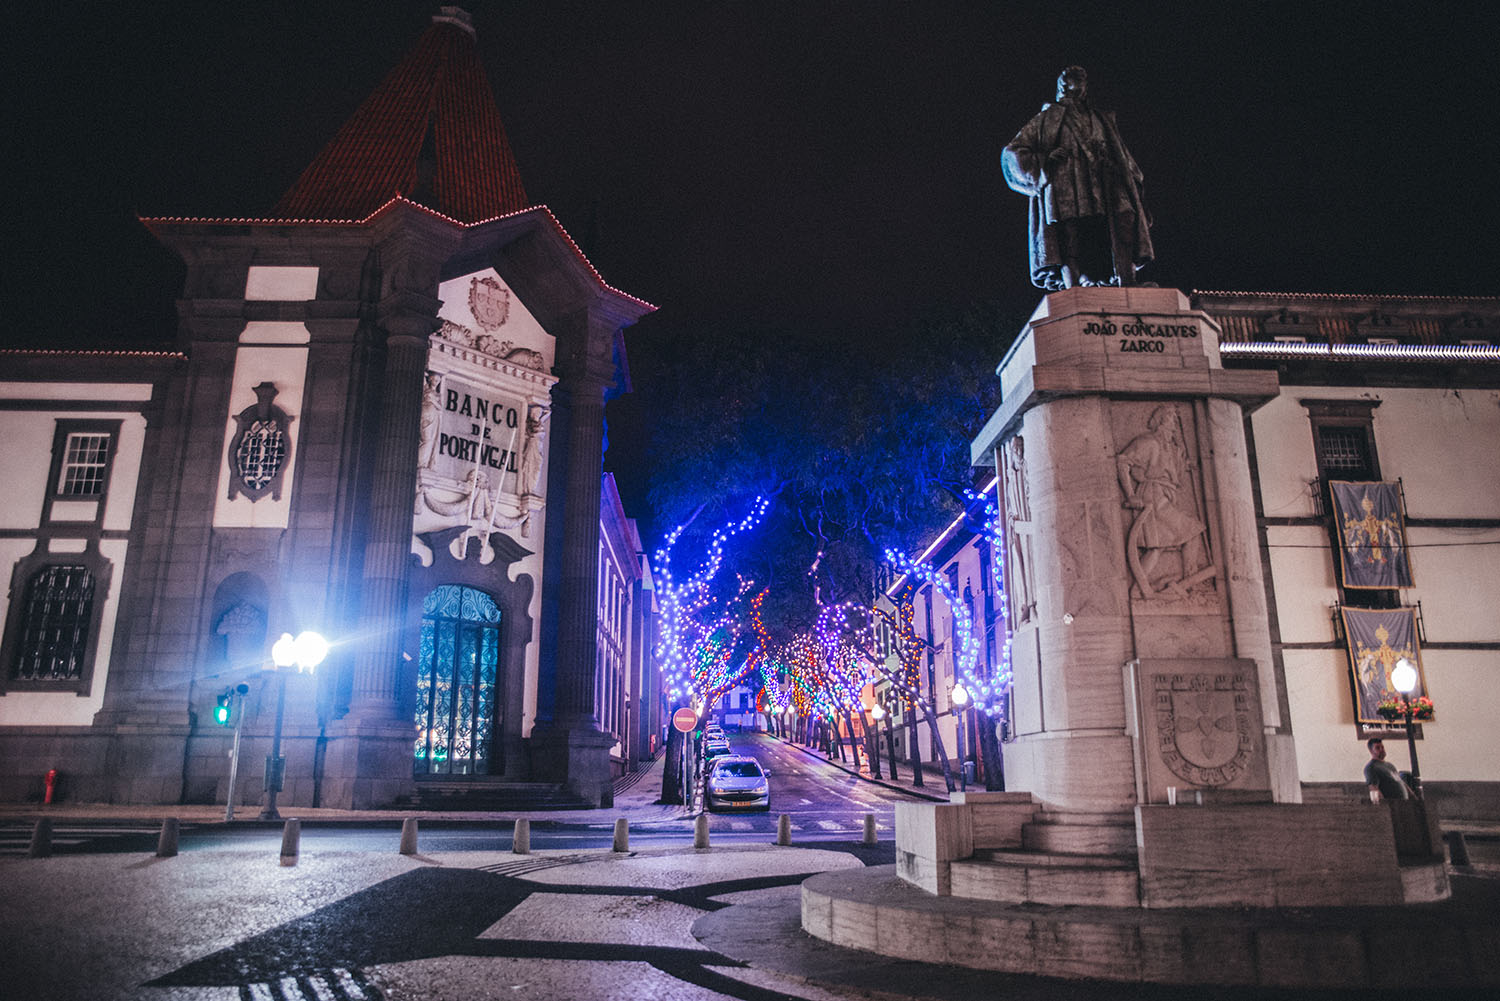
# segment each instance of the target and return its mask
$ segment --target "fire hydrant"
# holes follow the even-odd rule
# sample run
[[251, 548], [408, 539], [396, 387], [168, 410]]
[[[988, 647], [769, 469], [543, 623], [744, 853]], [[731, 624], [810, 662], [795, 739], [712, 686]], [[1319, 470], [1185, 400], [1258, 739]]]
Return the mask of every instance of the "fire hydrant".
[[44, 804], [51, 804], [53, 801], [58, 773], [57, 769], [53, 768], [48, 771], [45, 776], [45, 783]]

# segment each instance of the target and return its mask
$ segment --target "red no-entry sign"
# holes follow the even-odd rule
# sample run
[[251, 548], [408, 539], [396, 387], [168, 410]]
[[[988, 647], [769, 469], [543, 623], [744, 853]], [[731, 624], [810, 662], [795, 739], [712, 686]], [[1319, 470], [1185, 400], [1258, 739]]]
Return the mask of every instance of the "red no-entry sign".
[[673, 727], [683, 733], [691, 732], [697, 723], [698, 715], [691, 708], [683, 707], [675, 711], [672, 718]]

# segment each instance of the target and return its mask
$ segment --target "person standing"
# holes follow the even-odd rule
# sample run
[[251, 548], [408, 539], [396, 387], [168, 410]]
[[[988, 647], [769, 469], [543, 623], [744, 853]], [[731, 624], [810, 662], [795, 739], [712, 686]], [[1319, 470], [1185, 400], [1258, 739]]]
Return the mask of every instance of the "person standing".
[[1381, 737], [1372, 737], [1367, 742], [1370, 758], [1364, 767], [1364, 778], [1369, 789], [1371, 801], [1376, 803], [1386, 800], [1403, 800], [1411, 798], [1411, 790], [1393, 765], [1386, 760], [1386, 751]]

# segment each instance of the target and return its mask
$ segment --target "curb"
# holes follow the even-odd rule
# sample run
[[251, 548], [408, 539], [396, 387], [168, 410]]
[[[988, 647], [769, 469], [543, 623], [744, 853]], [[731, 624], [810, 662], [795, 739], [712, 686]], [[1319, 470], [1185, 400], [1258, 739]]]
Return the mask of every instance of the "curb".
[[769, 736], [818, 760], [866, 782], [884, 787], [891, 790], [934, 802], [943, 803], [950, 802], [947, 794], [939, 796], [919, 790], [913, 787], [897, 784], [881, 779], [877, 779], [851, 768], [837, 760], [827, 758], [821, 753], [786, 738], [764, 731]]

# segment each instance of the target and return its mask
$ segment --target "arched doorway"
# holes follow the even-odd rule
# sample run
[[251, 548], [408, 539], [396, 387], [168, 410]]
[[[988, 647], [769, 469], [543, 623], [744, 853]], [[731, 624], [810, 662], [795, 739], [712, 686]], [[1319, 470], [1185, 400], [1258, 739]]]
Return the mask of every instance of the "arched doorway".
[[504, 720], [497, 704], [496, 676], [499, 657], [501, 610], [491, 596], [473, 588], [449, 584], [436, 587], [424, 599], [417, 673], [414, 764], [415, 776], [452, 776], [497, 773], [503, 771], [503, 742], [499, 740], [495, 720]]

